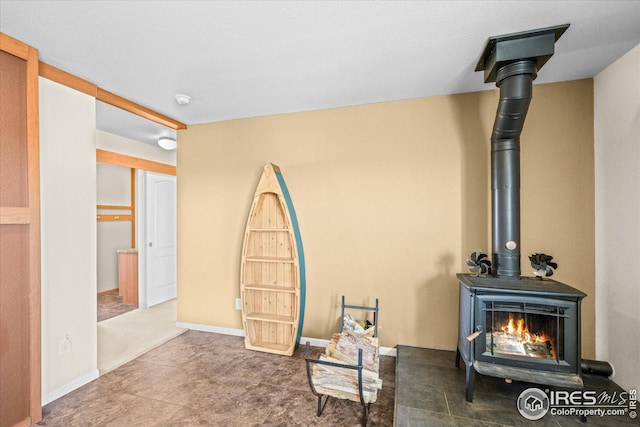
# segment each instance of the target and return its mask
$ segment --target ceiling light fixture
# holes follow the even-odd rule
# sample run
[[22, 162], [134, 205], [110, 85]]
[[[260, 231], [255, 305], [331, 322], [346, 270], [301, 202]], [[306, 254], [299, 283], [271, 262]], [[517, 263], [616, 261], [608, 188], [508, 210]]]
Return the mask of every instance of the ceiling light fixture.
[[191, 99], [192, 98], [188, 95], [184, 94], [177, 94], [175, 95], [176, 101], [179, 105], [186, 105], [190, 103]]
[[166, 150], [175, 150], [177, 146], [177, 144], [176, 140], [165, 137], [161, 137], [158, 141], [158, 145], [162, 148]]

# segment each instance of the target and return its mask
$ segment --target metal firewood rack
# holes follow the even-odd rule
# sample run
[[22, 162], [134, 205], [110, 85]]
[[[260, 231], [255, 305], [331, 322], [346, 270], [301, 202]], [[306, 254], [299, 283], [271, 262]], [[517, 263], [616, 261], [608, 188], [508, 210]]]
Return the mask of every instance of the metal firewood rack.
[[[308, 340], [306, 344], [305, 354], [306, 368], [308, 380], [312, 393], [318, 398], [317, 403], [317, 417], [321, 416], [324, 409], [330, 397], [341, 398], [330, 394], [322, 394], [317, 391], [313, 382], [312, 365], [315, 364], [330, 366], [344, 369], [357, 371], [358, 385], [358, 396], [363, 409], [362, 425], [366, 427], [368, 419], [371, 403], [366, 402], [363, 391], [363, 386], [362, 371], [364, 370], [362, 349], [358, 349], [358, 360], [357, 365], [346, 364], [337, 363], [325, 360], [315, 359], [310, 357], [310, 343]], [[374, 307], [371, 307], [345, 304], [345, 297], [342, 295], [341, 310], [341, 333], [344, 326], [345, 309], [349, 309], [369, 311], [373, 311], [374, 321], [374, 337], [378, 337], [379, 304], [377, 298]]]

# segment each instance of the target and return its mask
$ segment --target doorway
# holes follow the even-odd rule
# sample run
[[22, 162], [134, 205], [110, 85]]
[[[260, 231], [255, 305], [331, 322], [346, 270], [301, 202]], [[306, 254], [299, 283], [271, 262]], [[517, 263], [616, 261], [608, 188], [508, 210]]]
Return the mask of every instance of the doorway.
[[[99, 169], [109, 169], [114, 174], [120, 174], [120, 178], [113, 175], [106, 181], [117, 187], [121, 195], [112, 197], [113, 203], [124, 203], [130, 196], [130, 204], [98, 205], [103, 208], [111, 207], [122, 212], [111, 213], [120, 217], [116, 220], [103, 222], [112, 228], [111, 239], [121, 238], [108, 252], [112, 260], [109, 268], [118, 293], [124, 300], [130, 292], [123, 292], [123, 281], [120, 276], [121, 264], [119, 258], [123, 255], [128, 256], [135, 252], [135, 271], [137, 306], [133, 310], [98, 323], [98, 369], [101, 375], [127, 362], [160, 344], [186, 331], [186, 329], [176, 327], [176, 269], [176, 216], [177, 207], [175, 167], [119, 154], [99, 150], [97, 154]], [[102, 245], [99, 234], [98, 245]], [[130, 182], [125, 178], [129, 173]], [[120, 228], [118, 235], [116, 227]]]
[[[176, 279], [176, 176], [110, 164], [98, 163], [97, 167], [98, 273], [98, 322], [139, 307], [147, 308], [174, 298], [177, 294]], [[123, 258], [132, 256], [137, 258], [133, 271], [125, 271], [132, 262], [123, 263]], [[130, 279], [135, 280], [135, 298], [129, 298]], [[128, 289], [120, 289], [125, 283]]]

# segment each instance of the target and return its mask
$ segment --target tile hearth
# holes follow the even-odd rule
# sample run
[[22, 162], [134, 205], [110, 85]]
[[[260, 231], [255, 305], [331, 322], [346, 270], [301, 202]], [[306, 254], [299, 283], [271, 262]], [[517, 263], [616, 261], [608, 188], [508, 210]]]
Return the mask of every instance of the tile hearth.
[[[550, 426], [554, 427], [623, 426], [640, 425], [639, 419], [632, 420], [628, 416], [599, 418], [589, 417], [586, 424], [579, 421], [578, 417], [546, 415], [538, 421], [530, 421], [521, 416], [516, 407], [516, 401], [521, 392], [529, 387], [548, 388], [540, 385], [514, 381], [509, 385], [502, 379], [477, 374], [473, 402], [467, 402], [465, 398], [465, 371], [463, 362], [458, 370], [455, 366], [455, 351], [437, 350], [399, 345], [396, 373], [395, 427], [450, 426], [532, 426], [539, 427]], [[594, 375], [583, 375], [586, 390], [611, 391], [623, 391], [617, 384], [605, 377]]]

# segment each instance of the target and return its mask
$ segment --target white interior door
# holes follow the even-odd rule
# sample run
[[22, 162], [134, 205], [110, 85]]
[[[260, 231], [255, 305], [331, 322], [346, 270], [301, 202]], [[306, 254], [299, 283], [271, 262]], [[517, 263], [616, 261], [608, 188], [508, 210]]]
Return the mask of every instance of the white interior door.
[[177, 290], [176, 224], [177, 220], [176, 207], [176, 177], [168, 175], [146, 172], [145, 182], [146, 192], [146, 286], [148, 307], [176, 298]]

